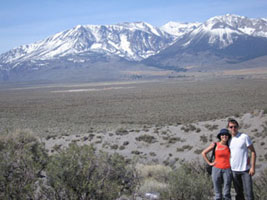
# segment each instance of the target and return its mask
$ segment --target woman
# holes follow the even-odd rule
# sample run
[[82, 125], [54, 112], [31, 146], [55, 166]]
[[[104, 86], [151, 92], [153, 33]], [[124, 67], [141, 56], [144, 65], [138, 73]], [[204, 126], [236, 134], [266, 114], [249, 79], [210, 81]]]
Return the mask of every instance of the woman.
[[[213, 150], [215, 143], [212, 143], [210, 146], [203, 150], [202, 155], [204, 159], [209, 165], [213, 166], [212, 169], [212, 178], [214, 189], [215, 196], [215, 200], [223, 200], [221, 199], [230, 200], [231, 198], [231, 183], [232, 179], [230, 163], [230, 150], [228, 146], [228, 142], [231, 137], [230, 133], [229, 133], [228, 129], [221, 129], [217, 137], [220, 141], [216, 143], [215, 154], [215, 160], [212, 162], [209, 161], [207, 157], [208, 153]], [[223, 194], [222, 191], [222, 184], [223, 186]]]

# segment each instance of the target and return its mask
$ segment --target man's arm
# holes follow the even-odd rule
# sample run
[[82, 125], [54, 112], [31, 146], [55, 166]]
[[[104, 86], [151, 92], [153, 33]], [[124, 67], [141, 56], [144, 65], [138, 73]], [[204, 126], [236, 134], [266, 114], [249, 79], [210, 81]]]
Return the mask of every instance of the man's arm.
[[251, 152], [251, 167], [249, 173], [252, 177], [255, 173], [256, 158], [256, 152], [252, 143], [249, 147], [248, 145], [248, 148]]

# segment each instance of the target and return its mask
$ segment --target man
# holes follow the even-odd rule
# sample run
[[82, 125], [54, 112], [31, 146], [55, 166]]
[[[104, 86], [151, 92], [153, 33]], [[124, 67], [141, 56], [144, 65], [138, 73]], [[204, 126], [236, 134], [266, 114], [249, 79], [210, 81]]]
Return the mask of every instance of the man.
[[[245, 196], [246, 196], [246, 200], [253, 200], [254, 198], [252, 186], [252, 177], [255, 173], [256, 153], [250, 137], [246, 134], [238, 132], [239, 125], [237, 121], [233, 119], [229, 119], [227, 127], [228, 127], [230, 134], [231, 132], [232, 137], [229, 148], [230, 148], [231, 154], [230, 162], [233, 175], [233, 182], [236, 193], [236, 200], [245, 200]], [[251, 151], [251, 161], [250, 161], [248, 152]], [[246, 192], [244, 197], [244, 190]]]

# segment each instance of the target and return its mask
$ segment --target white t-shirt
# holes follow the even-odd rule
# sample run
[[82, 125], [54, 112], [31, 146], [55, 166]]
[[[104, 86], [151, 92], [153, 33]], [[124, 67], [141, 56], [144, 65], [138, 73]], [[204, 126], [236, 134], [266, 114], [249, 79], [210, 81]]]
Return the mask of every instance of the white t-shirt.
[[229, 147], [231, 152], [230, 162], [231, 166], [231, 169], [234, 171], [245, 171], [249, 169], [250, 168], [250, 164], [248, 154], [248, 148], [252, 143], [252, 142], [249, 136], [243, 133], [237, 133], [237, 135], [231, 138]]

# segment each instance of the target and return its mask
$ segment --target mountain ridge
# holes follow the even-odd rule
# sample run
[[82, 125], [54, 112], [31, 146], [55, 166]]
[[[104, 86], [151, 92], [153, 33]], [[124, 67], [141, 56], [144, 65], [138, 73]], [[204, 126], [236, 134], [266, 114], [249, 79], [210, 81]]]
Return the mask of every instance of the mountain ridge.
[[[125, 23], [114, 25], [78, 25], [71, 29], [53, 35], [39, 42], [27, 45], [23, 45], [19, 47], [0, 55], [0, 59], [4, 63], [10, 63], [19, 60], [24, 60], [28, 58], [32, 58], [38, 55], [37, 59], [50, 59], [54, 57], [63, 56], [75, 53], [82, 53], [86, 51], [110, 53], [128, 58], [130, 60], [139, 60], [142, 58], [148, 57], [150, 53], [148, 50], [158, 51], [173, 41], [173, 37], [167, 33], [163, 33], [159, 28], [154, 28], [153, 26], [143, 22], [138, 22], [136, 23]], [[130, 47], [129, 40], [135, 40], [136, 45], [141, 44], [138, 40], [143, 39], [145, 40], [137, 53], [131, 52], [137, 47], [133, 45]], [[127, 56], [128, 54], [132, 54], [136, 53], [132, 56]], [[155, 37], [150, 39], [149, 36]]]
[[[267, 25], [266, 20], [260, 19], [257, 22], [255, 19], [251, 20], [248, 18], [235, 15], [228, 15], [222, 16], [218, 16], [211, 18], [191, 31], [178, 38], [174, 44], [161, 51], [159, 54], [154, 55], [143, 61], [144, 63], [149, 64], [157, 63], [162, 69], [165, 66], [170, 66], [181, 68], [187, 68], [190, 66], [198, 70], [202, 70], [205, 68], [212, 66], [217, 70], [225, 65], [236, 64], [241, 63], [259, 57], [267, 55], [267, 36], [261, 32], [267, 33]], [[244, 29], [244, 25], [245, 21], [248, 24], [246, 29]], [[262, 22], [262, 24], [258, 23]]]
[[[169, 22], [159, 28], [145, 22], [126, 22], [113, 25], [77, 25], [71, 29], [60, 32], [45, 39], [31, 44], [20, 46], [0, 55], [0, 79], [10, 80], [11, 76], [15, 81], [17, 74], [21, 73], [26, 74], [33, 71], [58, 69], [94, 67], [94, 62], [99, 66], [103, 65], [108, 69], [107, 63], [117, 66], [126, 65], [131, 65], [131, 67], [147, 65], [156, 68], [180, 71], [185, 71], [191, 66], [199, 70], [203, 68], [215, 65], [214, 69], [218, 69], [224, 65], [241, 63], [259, 57], [267, 55], [267, 19], [263, 18], [254, 19], [236, 15], [226, 14], [227, 15], [213, 17], [202, 23], [195, 22], [191, 23]], [[93, 71], [97, 74], [97, 68]]]

